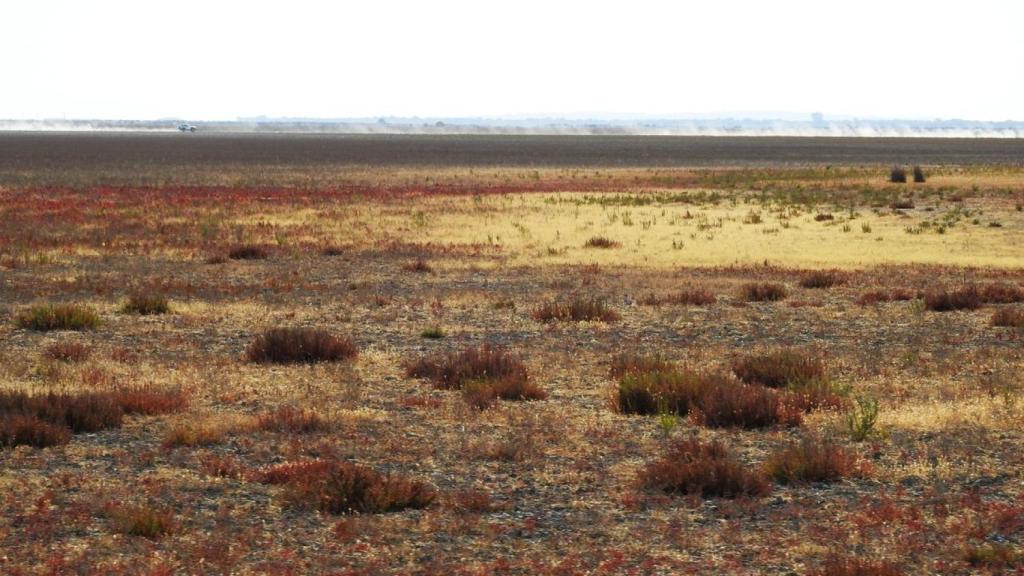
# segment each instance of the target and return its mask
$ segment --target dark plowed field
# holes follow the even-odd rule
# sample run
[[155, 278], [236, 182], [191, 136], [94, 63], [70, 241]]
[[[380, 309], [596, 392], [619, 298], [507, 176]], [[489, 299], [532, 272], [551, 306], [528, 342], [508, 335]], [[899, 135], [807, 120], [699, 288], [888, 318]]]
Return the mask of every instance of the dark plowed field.
[[900, 163], [980, 165], [1024, 165], [1024, 140], [1002, 139], [730, 137], [441, 135], [364, 135], [196, 133], [0, 133], [0, 176], [8, 171], [113, 167], [123, 169], [130, 166], [205, 167], [248, 165], [333, 166], [357, 165], [396, 166], [672, 167], [787, 165], [848, 165]]

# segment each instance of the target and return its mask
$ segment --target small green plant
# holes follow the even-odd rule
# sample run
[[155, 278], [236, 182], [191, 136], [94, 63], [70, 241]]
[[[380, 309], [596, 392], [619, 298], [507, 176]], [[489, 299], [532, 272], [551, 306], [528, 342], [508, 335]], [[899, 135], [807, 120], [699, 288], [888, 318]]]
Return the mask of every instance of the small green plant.
[[431, 339], [443, 339], [446, 335], [445, 331], [439, 326], [432, 326], [423, 330], [420, 335], [422, 338]]
[[879, 403], [876, 399], [857, 396], [845, 416], [845, 423], [846, 429], [852, 440], [856, 442], [861, 442], [878, 434], [876, 427], [879, 411]]

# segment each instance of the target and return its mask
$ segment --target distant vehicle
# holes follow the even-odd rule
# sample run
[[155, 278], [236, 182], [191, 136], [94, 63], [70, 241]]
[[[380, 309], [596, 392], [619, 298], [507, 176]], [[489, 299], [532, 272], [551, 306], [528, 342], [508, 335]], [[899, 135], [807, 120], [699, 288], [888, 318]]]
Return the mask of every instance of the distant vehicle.
[[178, 130], [182, 132], [196, 132], [196, 126], [184, 123], [178, 125]]

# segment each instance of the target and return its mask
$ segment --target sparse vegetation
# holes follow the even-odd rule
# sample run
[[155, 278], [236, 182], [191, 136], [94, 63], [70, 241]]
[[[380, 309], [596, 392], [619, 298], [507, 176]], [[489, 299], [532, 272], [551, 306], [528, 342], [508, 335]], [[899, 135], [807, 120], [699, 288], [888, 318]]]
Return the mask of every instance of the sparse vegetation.
[[783, 300], [787, 297], [788, 291], [784, 285], [776, 283], [746, 283], [741, 290], [741, 298], [749, 302], [771, 302]]
[[75, 342], [56, 342], [44, 348], [43, 356], [51, 360], [72, 363], [78, 363], [87, 360], [91, 354], [92, 348], [84, 344]]
[[1018, 309], [1008, 308], [1001, 308], [994, 313], [991, 320], [992, 325], [998, 327], [1024, 328], [1024, 311]]
[[858, 457], [850, 451], [831, 441], [812, 437], [806, 437], [802, 440], [790, 444], [774, 452], [766, 462], [765, 468], [769, 476], [783, 484], [799, 484], [835, 482], [847, 477], [861, 474], [862, 470], [858, 462]]
[[705, 498], [717, 497], [732, 498], [743, 496], [764, 496], [770, 492], [770, 484], [759, 470], [750, 468], [731, 455], [722, 443], [702, 443], [694, 438], [676, 442], [664, 457], [647, 465], [639, 474], [639, 482], [644, 488], [676, 494], [689, 495]]
[[960, 310], [973, 310], [981, 307], [983, 303], [983, 299], [981, 294], [975, 286], [965, 286], [954, 290], [947, 290], [931, 292], [926, 294], [923, 299], [925, 308], [932, 311], [940, 312]]
[[484, 344], [478, 347], [467, 348], [457, 353], [422, 358], [407, 365], [406, 376], [431, 380], [437, 388], [462, 390], [468, 403], [482, 408], [490, 407], [496, 399], [513, 400], [543, 400], [548, 394], [530, 379], [525, 365], [519, 357], [499, 347]]
[[287, 464], [265, 471], [262, 477], [266, 483], [284, 484], [287, 502], [297, 507], [314, 509], [331, 514], [369, 514], [394, 512], [406, 509], [419, 509], [429, 507], [437, 498], [436, 489], [421, 481], [393, 475], [383, 475], [370, 468], [347, 462], [311, 461]]
[[167, 297], [162, 294], [153, 292], [134, 291], [129, 294], [127, 301], [122, 307], [122, 312], [130, 314], [147, 315], [155, 315], [166, 314], [170, 312], [170, 308]]
[[741, 380], [747, 383], [766, 386], [771, 388], [800, 387], [828, 378], [825, 365], [820, 356], [794, 349], [778, 349], [771, 351], [737, 357], [732, 364], [732, 371]]
[[269, 251], [264, 246], [254, 245], [240, 245], [230, 248], [227, 254], [227, 258], [234, 260], [261, 260], [269, 257]]
[[547, 301], [542, 303], [534, 309], [531, 315], [534, 319], [541, 322], [560, 321], [571, 321], [575, 322], [588, 321], [613, 322], [619, 320], [621, 316], [601, 299], [575, 296], [568, 301]]
[[621, 243], [618, 242], [603, 236], [595, 236], [588, 239], [585, 244], [585, 247], [590, 248], [604, 248], [604, 249], [621, 247]]

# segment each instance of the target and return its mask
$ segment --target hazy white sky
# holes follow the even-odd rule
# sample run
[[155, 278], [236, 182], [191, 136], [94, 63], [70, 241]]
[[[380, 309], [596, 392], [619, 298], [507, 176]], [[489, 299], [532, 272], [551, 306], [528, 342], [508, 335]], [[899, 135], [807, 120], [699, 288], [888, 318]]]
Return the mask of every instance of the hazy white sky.
[[1024, 119], [1024, 0], [924, 1], [727, 0], [687, 2], [450, 1], [274, 2], [180, 1], [176, 2], [15, 0], [0, 4], [0, 118], [140, 118], [233, 119], [240, 116], [352, 117], [397, 115], [452, 116], [606, 113], [674, 114], [755, 111], [823, 112], [832, 115], [915, 118]]

